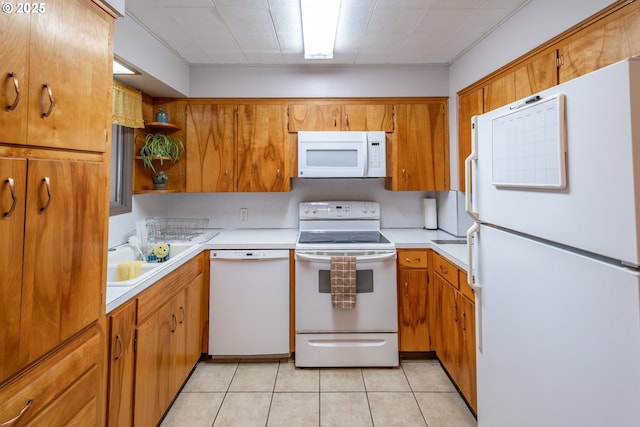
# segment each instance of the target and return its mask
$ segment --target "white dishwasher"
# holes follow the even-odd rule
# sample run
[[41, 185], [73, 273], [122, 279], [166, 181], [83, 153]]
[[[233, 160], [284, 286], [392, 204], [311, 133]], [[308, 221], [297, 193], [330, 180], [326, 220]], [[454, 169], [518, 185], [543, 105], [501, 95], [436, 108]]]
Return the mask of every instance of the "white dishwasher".
[[289, 250], [211, 250], [210, 259], [209, 353], [214, 358], [222, 358], [252, 356], [289, 355]]

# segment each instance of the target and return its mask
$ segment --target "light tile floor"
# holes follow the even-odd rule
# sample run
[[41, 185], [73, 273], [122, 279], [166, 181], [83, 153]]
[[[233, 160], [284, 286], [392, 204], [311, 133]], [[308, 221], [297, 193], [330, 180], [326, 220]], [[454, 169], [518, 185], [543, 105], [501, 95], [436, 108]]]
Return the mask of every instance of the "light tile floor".
[[303, 369], [295, 368], [293, 361], [281, 363], [216, 363], [200, 362], [163, 421], [161, 427], [189, 426], [196, 427], [315, 426], [379, 426], [476, 427], [476, 421], [438, 362], [434, 360], [402, 361], [400, 368], [339, 368]]

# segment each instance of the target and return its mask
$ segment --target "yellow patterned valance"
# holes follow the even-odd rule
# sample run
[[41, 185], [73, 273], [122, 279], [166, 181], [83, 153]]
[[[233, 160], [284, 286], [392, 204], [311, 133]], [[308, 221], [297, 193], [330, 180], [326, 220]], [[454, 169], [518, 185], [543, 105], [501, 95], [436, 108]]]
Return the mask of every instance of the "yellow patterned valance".
[[114, 80], [113, 83], [112, 109], [113, 113], [112, 123], [132, 128], [144, 128], [144, 123], [142, 109], [142, 92]]

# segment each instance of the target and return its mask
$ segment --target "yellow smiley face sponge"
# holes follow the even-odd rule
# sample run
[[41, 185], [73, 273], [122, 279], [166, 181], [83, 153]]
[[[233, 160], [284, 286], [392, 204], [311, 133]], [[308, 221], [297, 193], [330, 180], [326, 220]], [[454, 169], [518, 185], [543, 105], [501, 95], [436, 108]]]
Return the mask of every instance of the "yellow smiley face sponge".
[[161, 258], [166, 258], [169, 254], [169, 249], [170, 251], [169, 245], [165, 243], [159, 243], [154, 246], [153, 250], [153, 254], [158, 258], [163, 259]]

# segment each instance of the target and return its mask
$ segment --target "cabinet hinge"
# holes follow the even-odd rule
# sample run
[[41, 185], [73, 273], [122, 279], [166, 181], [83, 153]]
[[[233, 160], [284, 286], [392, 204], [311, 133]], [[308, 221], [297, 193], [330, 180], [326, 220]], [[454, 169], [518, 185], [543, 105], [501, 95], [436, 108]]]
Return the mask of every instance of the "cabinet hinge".
[[136, 352], [137, 350], [137, 338], [138, 337], [134, 338], [133, 343], [133, 351]]

